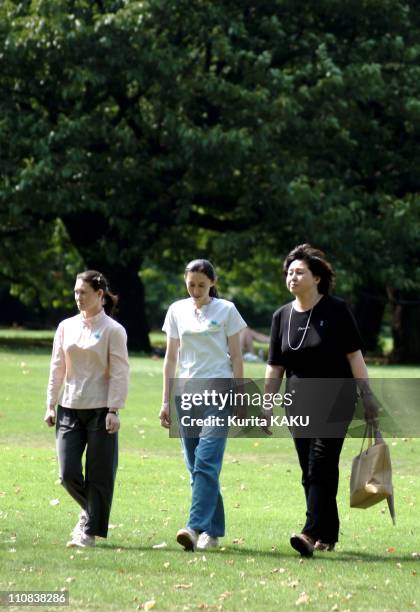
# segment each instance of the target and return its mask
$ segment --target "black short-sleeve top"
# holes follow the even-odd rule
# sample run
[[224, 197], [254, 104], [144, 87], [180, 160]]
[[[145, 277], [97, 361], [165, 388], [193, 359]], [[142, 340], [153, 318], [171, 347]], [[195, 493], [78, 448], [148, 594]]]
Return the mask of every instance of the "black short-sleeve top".
[[272, 322], [268, 364], [275, 366], [283, 366], [286, 370], [287, 377], [310, 378], [352, 378], [352, 373], [346, 354], [365, 349], [354, 317], [347, 305], [342, 299], [328, 295], [324, 295], [311, 311], [297, 312], [290, 302], [280, 308], [274, 313]]

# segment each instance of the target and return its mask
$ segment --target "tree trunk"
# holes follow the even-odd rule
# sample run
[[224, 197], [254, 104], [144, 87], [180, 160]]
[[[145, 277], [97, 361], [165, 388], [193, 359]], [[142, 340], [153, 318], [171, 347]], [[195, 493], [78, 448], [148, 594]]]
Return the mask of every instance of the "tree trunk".
[[138, 274], [139, 268], [136, 264], [129, 267], [118, 267], [114, 266], [108, 270], [103, 269], [103, 272], [108, 279], [112, 291], [118, 294], [119, 298], [118, 309], [115, 317], [125, 328], [127, 332], [129, 349], [134, 350], [141, 350], [149, 353], [151, 349], [149, 338], [149, 328], [145, 308], [145, 295], [144, 286]]
[[406, 364], [420, 363], [420, 296], [419, 292], [406, 292], [390, 289], [389, 294], [391, 298], [392, 310], [392, 330], [394, 343], [394, 347], [391, 359], [393, 363]]
[[369, 286], [369, 288], [362, 288], [358, 295], [354, 310], [355, 317], [357, 321], [363, 341], [364, 341], [367, 351], [372, 352], [379, 352], [379, 336], [384, 312], [387, 300], [387, 296], [382, 288]]

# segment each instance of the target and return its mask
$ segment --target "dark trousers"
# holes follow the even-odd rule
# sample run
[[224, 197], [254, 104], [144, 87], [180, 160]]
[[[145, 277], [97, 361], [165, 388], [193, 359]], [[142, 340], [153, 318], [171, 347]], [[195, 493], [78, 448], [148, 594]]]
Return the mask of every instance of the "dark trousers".
[[[109, 518], [111, 507], [118, 460], [118, 434], [109, 434], [106, 430], [105, 421], [108, 410], [107, 408], [76, 410], [59, 406], [57, 413], [56, 440], [60, 471], [60, 480], [64, 487], [88, 515], [85, 530], [88, 535], [107, 536]], [[82, 457], [85, 450], [85, 476], [82, 470]]]
[[338, 541], [339, 527], [339, 519], [336, 498], [338, 489], [339, 473], [339, 459], [344, 440], [343, 438], [294, 438], [294, 441], [302, 471], [302, 483], [305, 492], [307, 509], [306, 516], [306, 523], [301, 531], [315, 540], [321, 540], [326, 543], [334, 543]]

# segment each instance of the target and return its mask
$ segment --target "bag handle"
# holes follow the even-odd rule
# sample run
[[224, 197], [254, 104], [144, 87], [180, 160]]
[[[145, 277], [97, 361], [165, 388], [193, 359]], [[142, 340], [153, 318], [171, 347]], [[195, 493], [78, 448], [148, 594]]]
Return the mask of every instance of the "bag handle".
[[360, 451], [359, 456], [362, 454], [366, 438], [367, 438], [368, 442], [368, 447], [369, 449], [372, 445], [373, 431], [373, 427], [370, 423], [366, 423], [365, 429]]
[[360, 451], [359, 456], [362, 454], [366, 437], [368, 441], [367, 449], [369, 449], [372, 445], [374, 439], [374, 444], [379, 444], [384, 443], [383, 437], [379, 429], [374, 429], [372, 424], [366, 423], [364, 434]]

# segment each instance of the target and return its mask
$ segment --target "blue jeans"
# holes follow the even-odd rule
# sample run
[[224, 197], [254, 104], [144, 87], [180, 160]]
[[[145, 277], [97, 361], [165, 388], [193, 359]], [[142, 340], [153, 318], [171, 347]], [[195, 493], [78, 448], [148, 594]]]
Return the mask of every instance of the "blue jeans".
[[205, 532], [214, 537], [223, 537], [225, 532], [225, 521], [223, 499], [220, 490], [219, 478], [221, 470], [226, 442], [226, 437], [210, 437], [205, 436], [197, 438], [181, 438], [185, 462], [191, 475], [192, 499], [188, 527], [199, 532]]

